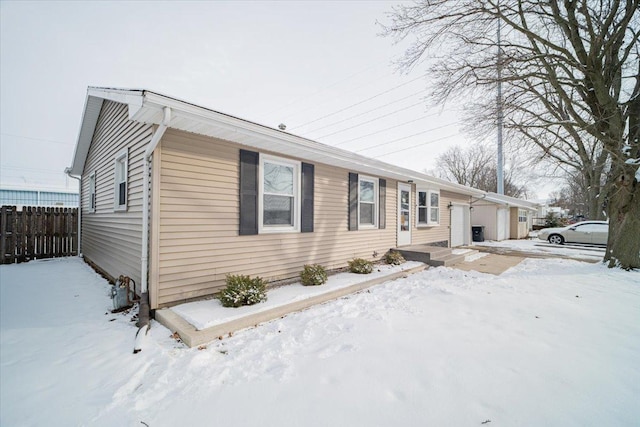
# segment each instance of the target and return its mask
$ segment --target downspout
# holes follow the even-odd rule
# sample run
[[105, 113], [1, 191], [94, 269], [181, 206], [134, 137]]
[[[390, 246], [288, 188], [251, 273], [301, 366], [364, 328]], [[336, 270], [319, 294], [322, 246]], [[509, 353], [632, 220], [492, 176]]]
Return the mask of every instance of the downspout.
[[78, 180], [79, 184], [79, 188], [78, 197], [79, 195], [78, 204], [78, 222], [77, 239], [78, 243], [77, 252], [77, 256], [82, 257], [81, 246], [81, 230], [82, 208], [82, 202], [81, 198], [82, 190], [82, 175], [71, 175], [71, 167], [66, 167], [64, 173], [71, 178]]
[[138, 340], [141, 330], [146, 327], [144, 335], [148, 332], [150, 316], [148, 285], [148, 267], [149, 245], [149, 185], [152, 155], [169, 125], [171, 118], [171, 109], [168, 107], [163, 107], [163, 119], [159, 126], [154, 133], [144, 153], [143, 196], [142, 231], [141, 274], [141, 299], [139, 309], [138, 321], [135, 325], [139, 328], [136, 334], [136, 344], [134, 348], [134, 353], [141, 351], [141, 344]]

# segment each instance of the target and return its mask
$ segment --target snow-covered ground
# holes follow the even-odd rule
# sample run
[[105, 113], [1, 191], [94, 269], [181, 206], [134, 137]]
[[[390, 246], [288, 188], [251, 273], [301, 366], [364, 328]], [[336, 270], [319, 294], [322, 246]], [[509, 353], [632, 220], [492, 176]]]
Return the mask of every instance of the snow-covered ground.
[[154, 322], [150, 338], [142, 353], [132, 354], [135, 329], [129, 314], [110, 314], [109, 285], [77, 258], [0, 266], [0, 425], [173, 426], [177, 425], [272, 426], [423, 426], [427, 425], [574, 426], [634, 426], [640, 418], [640, 273], [608, 270], [603, 265], [556, 259], [528, 259], [500, 276], [440, 268], [432, 269], [238, 333], [200, 349], [188, 349], [169, 337], [171, 332]]

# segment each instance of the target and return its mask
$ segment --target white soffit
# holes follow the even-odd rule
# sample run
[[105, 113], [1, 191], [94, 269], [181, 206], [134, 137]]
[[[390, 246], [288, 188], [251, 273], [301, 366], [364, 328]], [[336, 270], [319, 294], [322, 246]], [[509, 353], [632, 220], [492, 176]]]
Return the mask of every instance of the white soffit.
[[483, 200], [502, 205], [506, 205], [512, 207], [516, 207], [534, 211], [537, 210], [537, 204], [520, 199], [508, 196], [500, 195], [496, 193], [489, 193]]

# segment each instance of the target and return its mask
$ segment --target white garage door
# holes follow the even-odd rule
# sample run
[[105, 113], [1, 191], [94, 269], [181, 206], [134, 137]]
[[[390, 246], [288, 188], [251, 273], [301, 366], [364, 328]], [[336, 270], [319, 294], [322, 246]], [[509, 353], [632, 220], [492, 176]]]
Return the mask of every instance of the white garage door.
[[465, 207], [463, 206], [453, 205], [451, 212], [451, 245], [452, 247], [464, 245], [465, 243]]

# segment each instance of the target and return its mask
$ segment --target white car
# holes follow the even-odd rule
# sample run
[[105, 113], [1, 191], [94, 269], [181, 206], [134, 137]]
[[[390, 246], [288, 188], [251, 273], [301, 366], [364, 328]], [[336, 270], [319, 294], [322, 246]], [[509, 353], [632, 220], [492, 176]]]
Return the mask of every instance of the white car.
[[547, 228], [540, 230], [538, 234], [538, 239], [547, 240], [552, 244], [575, 243], [607, 245], [608, 231], [609, 224], [605, 221], [583, 221], [565, 227]]

